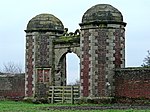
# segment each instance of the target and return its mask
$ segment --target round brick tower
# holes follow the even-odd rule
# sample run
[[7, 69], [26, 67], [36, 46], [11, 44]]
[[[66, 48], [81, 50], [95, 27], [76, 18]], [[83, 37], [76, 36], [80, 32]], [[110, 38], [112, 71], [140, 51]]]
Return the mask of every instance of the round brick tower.
[[126, 23], [123, 22], [123, 17], [120, 11], [108, 4], [99, 4], [92, 7], [85, 12], [82, 18], [82, 23], [80, 23], [81, 29], [80, 45], [81, 55], [80, 57], [81, 61], [81, 86], [80, 90], [81, 94], [81, 97], [96, 98], [100, 98], [113, 96], [114, 92], [113, 79], [114, 73], [114, 69], [117, 68], [124, 68], [125, 66], [125, 29]]
[[54, 57], [53, 44], [53, 39], [58, 37], [58, 36], [63, 34], [64, 30], [64, 27], [62, 23], [58, 18], [51, 14], [39, 14], [31, 19], [29, 22], [25, 31], [26, 33], [26, 62], [25, 86], [25, 96], [28, 97], [33, 97], [39, 92], [44, 96], [46, 93], [45, 89], [46, 84], [50, 84], [53, 85], [53, 81], [52, 77], [54, 69], [53, 64], [54, 64], [53, 55]]

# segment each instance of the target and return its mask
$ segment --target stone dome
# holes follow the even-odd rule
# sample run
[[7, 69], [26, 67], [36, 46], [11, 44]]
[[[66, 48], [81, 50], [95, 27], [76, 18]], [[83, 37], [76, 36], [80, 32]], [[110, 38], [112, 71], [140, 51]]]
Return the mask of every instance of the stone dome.
[[27, 25], [27, 30], [25, 31], [40, 31], [38, 30], [44, 31], [48, 31], [46, 30], [51, 31], [58, 31], [62, 32], [64, 31], [64, 27], [63, 24], [58, 18], [51, 14], [40, 14], [36, 16], [31, 19]]
[[112, 6], [108, 4], [99, 4], [97, 5], [96, 5], [87, 10], [84, 14], [82, 18], [82, 23], [86, 23], [97, 22], [123, 22], [123, 17], [120, 11]]

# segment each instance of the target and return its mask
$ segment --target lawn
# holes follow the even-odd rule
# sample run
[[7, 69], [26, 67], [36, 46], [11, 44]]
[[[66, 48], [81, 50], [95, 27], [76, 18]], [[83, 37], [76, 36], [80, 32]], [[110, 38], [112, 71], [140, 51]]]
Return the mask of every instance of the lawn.
[[[150, 112], [150, 110], [135, 110], [131, 109], [127, 110], [52, 110], [48, 108], [52, 107], [67, 106], [85, 106], [85, 104], [83, 105], [79, 105], [63, 104], [35, 104], [23, 102], [17, 101], [19, 102], [11, 101], [0, 101], [0, 112]], [[99, 106], [97, 105], [92, 105], [95, 106]], [[86, 105], [87, 107], [87, 104]]]

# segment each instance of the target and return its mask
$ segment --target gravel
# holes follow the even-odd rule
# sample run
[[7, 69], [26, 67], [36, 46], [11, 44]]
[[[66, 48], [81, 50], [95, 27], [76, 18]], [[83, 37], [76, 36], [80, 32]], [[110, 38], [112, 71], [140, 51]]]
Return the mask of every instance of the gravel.
[[123, 110], [130, 109], [145, 110], [150, 109], [150, 106], [149, 105], [145, 106], [137, 105], [138, 106], [126, 105], [113, 105], [109, 106], [52, 106], [43, 108], [43, 110], [105, 110], [116, 109]]

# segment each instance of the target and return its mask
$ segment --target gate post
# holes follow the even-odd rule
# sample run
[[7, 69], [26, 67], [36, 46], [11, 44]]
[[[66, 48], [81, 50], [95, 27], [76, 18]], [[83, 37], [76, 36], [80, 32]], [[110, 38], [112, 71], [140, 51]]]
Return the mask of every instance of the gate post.
[[113, 83], [114, 69], [117, 68], [124, 68], [125, 64], [125, 31], [124, 27], [127, 25], [123, 21], [123, 17], [120, 11], [112, 6], [108, 4], [99, 4], [92, 7], [85, 12], [82, 18], [82, 23], [80, 23], [81, 29], [80, 45], [81, 55], [81, 90], [80, 88], [81, 97], [86, 97], [90, 99], [94, 99], [113, 96], [114, 94], [114, 87]]
[[[54, 57], [53, 40], [57, 37], [61, 35], [63, 35], [64, 29], [63, 23], [56, 17], [54, 15], [50, 14], [39, 14], [31, 19], [29, 22], [25, 31], [26, 33], [26, 61], [25, 70], [26, 68], [25, 75], [25, 97], [35, 97], [36, 92], [41, 91], [37, 88], [35, 87], [39, 84], [40, 85], [45, 85], [49, 86], [50, 85], [54, 85], [54, 69], [55, 71], [54, 62]], [[39, 71], [36, 72], [36, 69], [39, 68]], [[47, 90], [42, 91], [45, 92], [49, 90]], [[45, 69], [49, 69], [49, 71], [47, 70]], [[40, 71], [45, 70], [42, 72]]]

